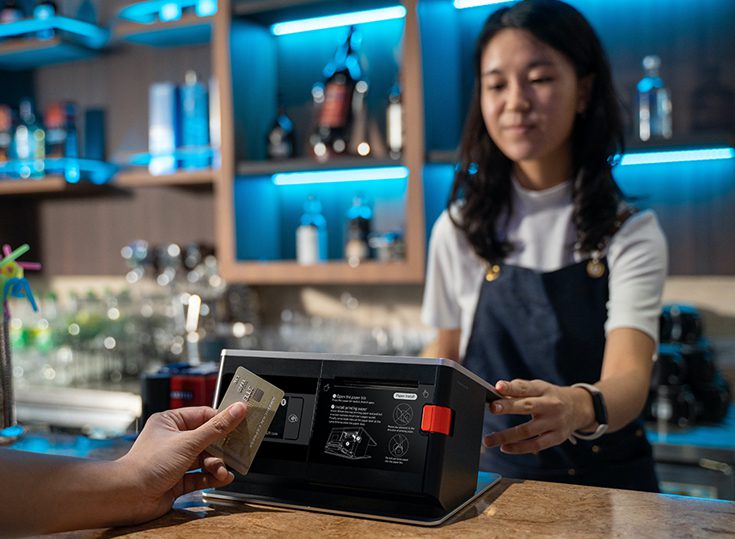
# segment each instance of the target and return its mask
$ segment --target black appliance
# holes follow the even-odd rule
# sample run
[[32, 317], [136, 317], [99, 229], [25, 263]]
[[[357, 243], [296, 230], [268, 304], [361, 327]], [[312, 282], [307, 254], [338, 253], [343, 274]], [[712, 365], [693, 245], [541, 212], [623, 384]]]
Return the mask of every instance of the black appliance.
[[226, 487], [205, 493], [207, 497], [246, 500], [270, 504], [427, 525], [439, 524], [468, 504], [498, 480], [498, 474], [478, 473], [484, 411], [488, 402], [500, 397], [489, 384], [454, 361], [438, 359], [223, 350], [215, 403], [221, 399], [236, 369], [242, 366], [284, 390], [286, 394], [248, 474], [244, 476], [237, 474], [234, 482]]

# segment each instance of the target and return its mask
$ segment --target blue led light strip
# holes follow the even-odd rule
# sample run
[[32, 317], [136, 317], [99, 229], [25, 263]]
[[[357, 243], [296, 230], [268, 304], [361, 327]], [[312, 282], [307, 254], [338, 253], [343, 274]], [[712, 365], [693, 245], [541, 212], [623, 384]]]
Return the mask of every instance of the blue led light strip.
[[731, 159], [735, 158], [735, 150], [730, 147], [713, 147], [715, 148], [684, 150], [679, 150], [633, 153], [624, 154], [619, 164], [622, 166], [669, 163], [688, 162], [716, 160]]
[[101, 48], [106, 44], [110, 33], [106, 30], [86, 22], [62, 16], [53, 16], [43, 19], [31, 18], [0, 25], [0, 38], [5, 37], [12, 37], [27, 34], [33, 34], [44, 30], [55, 29], [67, 32], [83, 39], [86, 45], [93, 48]]
[[157, 22], [162, 11], [165, 12], [166, 8], [172, 5], [179, 8], [196, 7], [196, 12], [199, 17], [213, 16], [217, 11], [217, 0], [150, 0], [130, 5], [125, 7], [119, 11], [118, 18], [134, 22], [146, 24]]
[[333, 183], [362, 181], [385, 180], [405, 180], [409, 174], [407, 167], [401, 166], [392, 166], [388, 167], [363, 168], [351, 169], [340, 169], [317, 171], [311, 171], [287, 173], [277, 173], [272, 176], [272, 180], [273, 184], [281, 186], [286, 185], [297, 185], [321, 183]]
[[516, 0], [454, 0], [454, 7], [457, 9], [461, 9], [470, 8], [489, 5], [502, 4], [513, 2]]
[[395, 6], [385, 8], [340, 14], [328, 16], [306, 19], [277, 23], [271, 26], [271, 30], [272, 34], [277, 36], [317, 30], [352, 25], [395, 19], [404, 18], [406, 14], [406, 9], [402, 6]]

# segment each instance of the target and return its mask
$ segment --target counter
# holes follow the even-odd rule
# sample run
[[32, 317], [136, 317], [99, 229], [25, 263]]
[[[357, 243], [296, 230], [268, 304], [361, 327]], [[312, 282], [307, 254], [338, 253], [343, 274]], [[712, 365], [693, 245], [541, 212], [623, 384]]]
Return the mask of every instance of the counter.
[[395, 537], [435, 537], [451, 539], [470, 537], [553, 537], [576, 538], [611, 537], [660, 538], [691, 537], [732, 537], [735, 533], [735, 502], [724, 501], [541, 482], [504, 479], [471, 506], [439, 528], [428, 528], [241, 503], [204, 501], [199, 493], [178, 499], [174, 510], [161, 518], [141, 526], [108, 530], [95, 530], [53, 535], [58, 538], [99, 539], [117, 537], [165, 539], [169, 538], [226, 537], [327, 537], [350, 538]]

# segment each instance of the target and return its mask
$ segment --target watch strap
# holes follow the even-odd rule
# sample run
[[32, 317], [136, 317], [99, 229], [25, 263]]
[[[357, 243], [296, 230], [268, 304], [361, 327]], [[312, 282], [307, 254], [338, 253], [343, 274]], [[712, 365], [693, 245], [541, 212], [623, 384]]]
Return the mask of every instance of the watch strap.
[[596, 429], [592, 432], [588, 432], [574, 431], [570, 437], [571, 442], [576, 444], [576, 439], [589, 440], [594, 440], [604, 435], [608, 429], [608, 421], [607, 410], [603, 395], [599, 388], [593, 385], [585, 383], [575, 383], [570, 387], [578, 387], [586, 390], [592, 398], [594, 414], [597, 425]]

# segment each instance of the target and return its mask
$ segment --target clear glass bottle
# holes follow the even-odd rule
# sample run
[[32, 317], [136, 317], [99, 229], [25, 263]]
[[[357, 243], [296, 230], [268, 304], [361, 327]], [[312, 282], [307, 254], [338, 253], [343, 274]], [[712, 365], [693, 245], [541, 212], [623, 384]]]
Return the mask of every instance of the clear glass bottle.
[[25, 98], [20, 101], [19, 110], [20, 121], [15, 130], [13, 145], [13, 156], [19, 160], [18, 174], [22, 178], [38, 178], [43, 177], [45, 170], [45, 131], [37, 122], [33, 105], [31, 99]]
[[349, 146], [349, 139], [353, 122], [352, 105], [353, 95], [357, 84], [362, 78], [362, 70], [359, 59], [358, 50], [360, 38], [354, 27], [350, 27], [349, 31], [345, 40], [338, 48], [332, 60], [328, 63], [323, 72], [324, 81], [324, 99], [319, 115], [316, 130], [310, 138], [310, 145], [315, 156], [319, 159], [325, 159], [332, 155], [339, 155], [347, 153]]
[[404, 126], [402, 96], [400, 84], [396, 81], [389, 91], [388, 100], [388, 104], [386, 110], [386, 138], [389, 154], [392, 159], [400, 159], [403, 150], [404, 138]]
[[642, 142], [658, 138], [668, 139], [672, 138], [672, 105], [669, 91], [665, 86], [659, 72], [661, 61], [659, 57], [654, 55], [647, 55], [643, 60], [644, 77], [637, 83], [638, 119], [638, 136]]
[[286, 113], [283, 103], [279, 100], [277, 115], [267, 136], [267, 158], [273, 160], [286, 159], [293, 158], [295, 154], [295, 139], [293, 122]]
[[296, 247], [297, 263], [305, 265], [316, 264], [327, 260], [327, 230], [326, 221], [322, 213], [322, 208], [321, 203], [314, 195], [309, 195], [304, 204], [304, 210], [298, 227], [296, 233]]
[[372, 209], [366, 202], [364, 194], [358, 193], [353, 199], [352, 205], [347, 214], [347, 224], [345, 250], [345, 257], [349, 265], [355, 267], [365, 260], [370, 258], [370, 248], [368, 242], [371, 230], [373, 213]]

